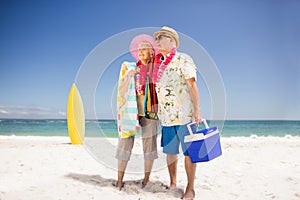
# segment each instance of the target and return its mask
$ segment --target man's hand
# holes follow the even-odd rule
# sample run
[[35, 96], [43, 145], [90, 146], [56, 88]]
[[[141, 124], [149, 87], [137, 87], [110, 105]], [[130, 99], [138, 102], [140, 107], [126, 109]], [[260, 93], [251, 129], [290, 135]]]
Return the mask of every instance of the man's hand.
[[202, 118], [203, 120], [201, 113], [199, 112], [195, 112], [192, 117], [192, 121], [195, 122], [197, 126], [202, 123]]

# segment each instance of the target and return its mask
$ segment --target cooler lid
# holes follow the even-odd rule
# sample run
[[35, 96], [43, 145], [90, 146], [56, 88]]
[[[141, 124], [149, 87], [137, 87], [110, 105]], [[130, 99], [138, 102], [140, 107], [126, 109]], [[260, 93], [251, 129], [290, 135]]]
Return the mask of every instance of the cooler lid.
[[196, 134], [203, 133], [201, 134], [205, 135], [217, 130], [217, 127], [210, 127], [210, 128], [197, 131], [196, 130]]

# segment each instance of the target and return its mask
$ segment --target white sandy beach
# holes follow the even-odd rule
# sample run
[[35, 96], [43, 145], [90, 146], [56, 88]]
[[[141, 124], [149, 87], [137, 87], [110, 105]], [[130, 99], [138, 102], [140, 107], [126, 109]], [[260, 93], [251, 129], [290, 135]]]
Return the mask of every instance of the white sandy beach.
[[[182, 157], [180, 158], [178, 167], [178, 184], [175, 190], [169, 191], [164, 188], [170, 183], [166, 167], [152, 173], [150, 182], [145, 188], [141, 189], [142, 174], [126, 174], [124, 179], [125, 185], [122, 191], [118, 191], [112, 184], [116, 181], [117, 174], [115, 170], [102, 165], [94, 159], [82, 145], [70, 145], [69, 137], [0, 136], [0, 200], [56, 200], [60, 200], [123, 199], [180, 199], [186, 184], [186, 179]], [[210, 162], [197, 164], [197, 169], [195, 182], [196, 188], [196, 199], [215, 200], [251, 200], [273, 199], [288, 200], [300, 200], [300, 137], [236, 137], [232, 138], [221, 138], [223, 152], [222, 156]], [[136, 138], [136, 146], [140, 146], [141, 140]], [[115, 144], [116, 139], [112, 139]]]

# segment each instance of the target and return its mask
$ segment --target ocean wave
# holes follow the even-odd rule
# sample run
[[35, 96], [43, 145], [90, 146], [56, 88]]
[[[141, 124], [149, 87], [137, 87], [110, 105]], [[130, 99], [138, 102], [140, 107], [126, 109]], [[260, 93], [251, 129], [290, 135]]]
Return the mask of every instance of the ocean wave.
[[257, 139], [259, 136], [255, 134], [251, 134], [250, 137], [250, 138], [255, 139]]

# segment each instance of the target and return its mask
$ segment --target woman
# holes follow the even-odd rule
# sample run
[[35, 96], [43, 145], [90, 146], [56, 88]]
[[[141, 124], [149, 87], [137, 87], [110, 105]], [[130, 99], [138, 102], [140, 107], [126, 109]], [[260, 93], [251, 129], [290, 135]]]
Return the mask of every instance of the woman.
[[[153, 61], [155, 54], [154, 45], [153, 47], [154, 41], [152, 37], [144, 34], [136, 37], [132, 40], [130, 47], [132, 55], [137, 59], [135, 74], [132, 70], [128, 70], [124, 75], [124, 82], [118, 83], [124, 88], [129, 88], [128, 83], [134, 79], [138, 118], [142, 131], [142, 140], [144, 156], [144, 178], [142, 183], [142, 187], [145, 187], [148, 182], [154, 161], [157, 157], [157, 141], [158, 123], [156, 112], [157, 105], [156, 100], [156, 93], [151, 82], [151, 78], [153, 65]], [[121, 132], [118, 142], [118, 146], [116, 156], [118, 160], [118, 180], [116, 185], [120, 190], [123, 186], [123, 179], [127, 164], [130, 157], [134, 142], [135, 134], [134, 130], [128, 130], [125, 134], [120, 127], [121, 121], [118, 119], [119, 133]], [[124, 92], [123, 88], [119, 92]], [[123, 94], [125, 98], [127, 94]], [[119, 114], [120, 109], [118, 111]]]

